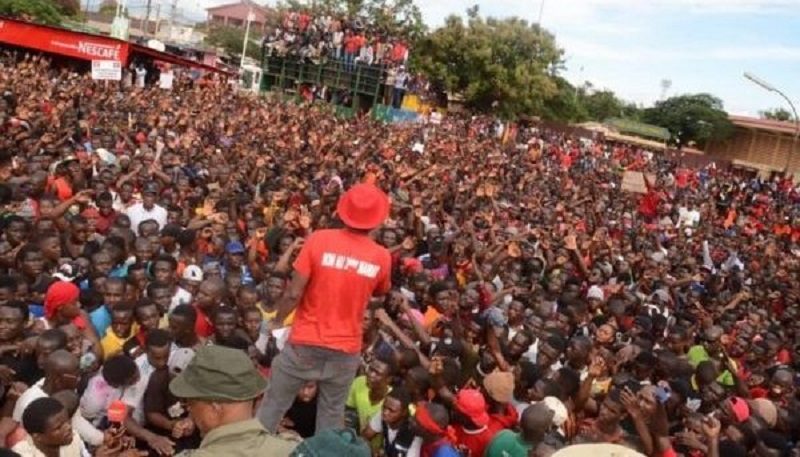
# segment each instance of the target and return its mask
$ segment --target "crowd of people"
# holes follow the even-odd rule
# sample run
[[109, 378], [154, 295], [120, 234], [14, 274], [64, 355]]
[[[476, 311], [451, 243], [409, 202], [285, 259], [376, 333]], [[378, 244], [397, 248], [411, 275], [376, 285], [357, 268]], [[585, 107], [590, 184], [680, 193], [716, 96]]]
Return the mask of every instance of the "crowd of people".
[[358, 18], [351, 18], [326, 15], [313, 15], [307, 11], [291, 11], [286, 13], [280, 24], [270, 27], [263, 40], [263, 45], [266, 52], [280, 56], [296, 56], [317, 63], [326, 60], [342, 60], [350, 72], [357, 64], [393, 67], [404, 66], [408, 59], [409, 48], [405, 41], [373, 26]]
[[[408, 457], [499, 456], [604, 455], [590, 444], [654, 456], [789, 456], [800, 452], [800, 412], [798, 408], [800, 191], [788, 178], [762, 179], [711, 166], [694, 170], [637, 147], [522, 128], [514, 145], [500, 140], [492, 118], [448, 116], [435, 125], [386, 125], [363, 117], [341, 120], [324, 104], [299, 105], [236, 94], [216, 78], [177, 81], [173, 90], [99, 83], [36, 57], [3, 58], [0, 74], [0, 382], [0, 455], [44, 456], [225, 455], [318, 455]], [[622, 171], [641, 171], [648, 177], [646, 194], [621, 189]]]

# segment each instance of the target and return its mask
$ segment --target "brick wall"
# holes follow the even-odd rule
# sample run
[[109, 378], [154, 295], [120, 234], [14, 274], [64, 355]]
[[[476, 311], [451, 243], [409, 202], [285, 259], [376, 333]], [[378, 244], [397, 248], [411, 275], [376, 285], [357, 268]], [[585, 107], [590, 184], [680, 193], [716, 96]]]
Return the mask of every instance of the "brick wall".
[[[711, 143], [706, 149], [706, 154], [720, 156], [730, 160], [739, 160], [754, 163], [777, 170], [783, 170], [787, 165], [787, 161], [791, 155], [794, 140], [792, 134], [777, 133], [752, 129], [737, 127], [735, 132], [727, 141]], [[800, 157], [796, 157], [800, 152], [795, 152], [789, 164], [789, 171], [800, 171]], [[800, 143], [795, 150], [800, 151]]]

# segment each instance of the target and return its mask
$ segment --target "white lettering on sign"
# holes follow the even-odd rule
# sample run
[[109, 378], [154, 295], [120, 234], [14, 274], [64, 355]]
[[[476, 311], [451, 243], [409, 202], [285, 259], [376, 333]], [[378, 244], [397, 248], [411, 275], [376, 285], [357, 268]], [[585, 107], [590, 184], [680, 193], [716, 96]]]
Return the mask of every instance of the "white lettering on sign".
[[89, 42], [84, 42], [82, 41], [78, 43], [78, 51], [88, 56], [100, 58], [104, 60], [120, 60], [119, 56], [120, 46], [118, 45], [107, 45]]
[[354, 270], [357, 274], [371, 279], [375, 279], [380, 271], [380, 266], [351, 257], [328, 252], [322, 254], [321, 265], [322, 267], [331, 268], [338, 270], [350, 271]]

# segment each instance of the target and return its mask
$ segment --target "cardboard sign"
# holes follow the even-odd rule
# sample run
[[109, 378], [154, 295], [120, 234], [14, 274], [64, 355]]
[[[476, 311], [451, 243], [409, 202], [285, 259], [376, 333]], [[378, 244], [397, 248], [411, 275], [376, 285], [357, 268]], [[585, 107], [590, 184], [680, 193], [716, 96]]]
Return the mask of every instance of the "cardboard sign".
[[626, 171], [623, 175], [621, 186], [622, 191], [633, 192], [643, 194], [647, 193], [647, 188], [644, 175], [642, 172], [632, 171]]
[[92, 65], [91, 76], [93, 80], [99, 80], [120, 81], [122, 77], [122, 67], [120, 61], [108, 60], [92, 60]]
[[174, 76], [173, 72], [169, 71], [161, 71], [159, 78], [159, 87], [162, 89], [172, 89], [173, 85]]

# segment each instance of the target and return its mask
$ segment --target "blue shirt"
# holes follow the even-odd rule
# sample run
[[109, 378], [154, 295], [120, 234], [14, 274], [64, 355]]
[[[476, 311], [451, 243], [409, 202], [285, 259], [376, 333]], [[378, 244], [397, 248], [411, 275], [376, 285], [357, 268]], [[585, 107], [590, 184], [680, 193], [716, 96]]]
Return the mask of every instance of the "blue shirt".
[[91, 322], [91, 323], [97, 333], [99, 339], [103, 339], [112, 321], [111, 316], [106, 305], [103, 305], [88, 314]]
[[114, 268], [109, 272], [108, 276], [110, 277], [123, 278], [127, 278], [128, 272], [128, 265], [123, 264]]
[[434, 453], [432, 457], [461, 457], [461, 455], [453, 446], [449, 444], [445, 444], [437, 449]]
[[35, 304], [30, 304], [28, 307], [30, 314], [35, 318], [40, 318], [44, 317], [44, 307], [43, 305]]

